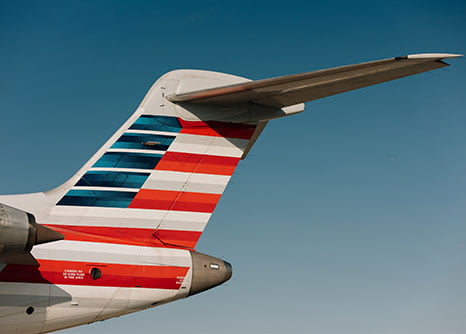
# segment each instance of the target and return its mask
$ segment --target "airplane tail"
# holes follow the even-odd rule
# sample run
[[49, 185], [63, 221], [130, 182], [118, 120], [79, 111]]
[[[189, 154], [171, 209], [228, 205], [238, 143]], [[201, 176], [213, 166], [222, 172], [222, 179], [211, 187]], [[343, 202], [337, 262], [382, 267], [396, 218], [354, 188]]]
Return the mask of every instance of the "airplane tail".
[[181, 80], [177, 78], [195, 75], [224, 81], [228, 83], [244, 80], [236, 77], [204, 71], [175, 71], [169, 73], [156, 82], [134, 114], [82, 168], [66, 184], [45, 193], [55, 201], [47, 220], [54, 229], [64, 234], [67, 240], [94, 241], [144, 245], [194, 248], [239, 162], [246, 154], [266, 123], [251, 120], [239, 114], [251, 112], [247, 108], [234, 106], [223, 108], [206, 108], [192, 111], [169, 102], [164, 99], [167, 91], [172, 92]]
[[[64, 234], [67, 240], [94, 241], [140, 245], [194, 248], [240, 160], [245, 157], [269, 120], [304, 111], [304, 102], [446, 66], [441, 59], [459, 56], [446, 54], [419, 54], [282, 77], [255, 81], [221, 73], [191, 70], [180, 70], [167, 73], [153, 85], [137, 110], [92, 158], [66, 184], [42, 194], [40, 198], [49, 204], [48, 210], [38, 209], [33, 212], [38, 220]], [[15, 197], [20, 199], [19, 207], [25, 207], [26, 197]]]

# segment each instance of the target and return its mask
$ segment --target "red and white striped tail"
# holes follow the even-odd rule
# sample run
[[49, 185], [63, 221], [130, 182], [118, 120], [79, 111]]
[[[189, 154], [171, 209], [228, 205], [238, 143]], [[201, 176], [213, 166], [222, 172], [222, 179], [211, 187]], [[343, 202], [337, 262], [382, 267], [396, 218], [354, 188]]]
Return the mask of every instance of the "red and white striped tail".
[[[47, 220], [54, 229], [64, 234], [67, 240], [92, 241], [136, 245], [194, 248], [241, 158], [253, 143], [258, 123], [247, 119], [248, 115], [237, 118], [244, 110], [244, 106], [228, 108], [195, 106], [194, 111], [185, 106], [181, 107], [164, 100], [166, 85], [173, 85], [174, 81], [163, 78], [156, 82], [136, 112], [73, 178], [64, 185], [50, 192], [55, 198], [55, 203]], [[229, 80], [239, 80], [235, 77], [228, 76]]]

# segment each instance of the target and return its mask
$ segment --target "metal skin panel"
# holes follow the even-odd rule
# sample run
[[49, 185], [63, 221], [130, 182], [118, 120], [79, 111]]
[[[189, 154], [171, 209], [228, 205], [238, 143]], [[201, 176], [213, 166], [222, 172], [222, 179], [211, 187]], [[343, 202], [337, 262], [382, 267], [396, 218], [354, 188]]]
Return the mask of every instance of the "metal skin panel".
[[[231, 265], [219, 259], [196, 252], [194, 248], [240, 159], [244, 158], [269, 120], [304, 111], [304, 104], [288, 106], [310, 96], [314, 98], [329, 95], [329, 86], [315, 78], [325, 76], [336, 80], [339, 74], [345, 73], [333, 93], [359, 88], [357, 82], [367, 67], [363, 64], [316, 73], [251, 82], [247, 79], [226, 74], [204, 71], [180, 70], [167, 73], [154, 83], [138, 108], [77, 173], [61, 186], [45, 192], [24, 195], [0, 196], [0, 202], [33, 214], [37, 222], [63, 234], [66, 239], [34, 246], [32, 252], [40, 266], [6, 263], [0, 263], [0, 326], [2, 333], [43, 333], [102, 320], [156, 306], [201, 292], [222, 283], [231, 277]], [[396, 60], [397, 64], [416, 64], [410, 70], [389, 74], [389, 78], [443, 66], [436, 58], [447, 58], [452, 55], [418, 55]], [[378, 69], [394, 61], [372, 62]], [[214, 104], [210, 105], [184, 103], [190, 99]], [[231, 87], [250, 91], [232, 94]], [[382, 82], [381, 77], [375, 75], [370, 83]], [[234, 104], [215, 104], [232, 100]], [[313, 91], [310, 84], [317, 84], [317, 89]]]
[[[180, 113], [176, 106], [168, 102], [163, 107], [159, 88], [167, 82], [164, 78], [154, 84], [145, 100], [155, 102], [156, 108], [142, 104], [130, 118], [86, 164], [64, 185], [47, 192], [25, 196], [0, 196], [0, 201], [32, 212], [38, 221], [65, 234], [65, 240], [33, 247], [32, 253], [41, 265], [37, 268], [8, 265], [0, 272], [0, 298], [6, 305], [0, 309], [2, 332], [34, 333], [51, 331], [127, 314], [189, 296], [193, 271], [191, 251], [207, 223], [213, 209], [228, 182], [254, 131], [255, 125], [235, 126], [217, 122], [215, 118], [200, 118], [209, 123], [199, 122], [194, 115], [184, 111]], [[133, 147], [122, 148], [115, 145], [125, 133], [159, 134], [173, 137], [173, 142], [164, 150], [143, 150], [135, 144], [119, 144]], [[134, 192], [139, 200], [139, 208], [105, 207], [89, 198], [83, 207], [61, 200], [68, 195], [120, 198], [120, 193]], [[160, 161], [138, 160], [137, 154], [150, 155], [155, 152], [160, 156]], [[129, 157], [123, 156], [101, 159], [107, 152], [135, 154]], [[103, 275], [94, 281], [91, 276], [91, 268], [98, 268]], [[197, 283], [197, 292], [219, 283]], [[23, 325], [26, 319], [35, 319], [34, 325]], [[166, 193], [173, 197], [173, 203], [165, 202]], [[185, 122], [177, 128], [174, 117]], [[35, 309], [31, 315], [25, 312], [31, 306]], [[140, 186], [140, 178], [147, 175], [146, 181]], [[35, 291], [49, 291], [37, 297]], [[159, 121], [149, 122], [151, 114]]]
[[189, 173], [165, 171], [154, 171], [142, 188], [149, 189], [155, 189], [177, 191], [197, 192], [218, 194], [222, 194], [231, 177], [229, 176]]
[[[203, 231], [212, 213], [190, 212], [181, 212], [162, 210], [149, 210], [135, 209], [129, 210], [118, 208], [101, 208], [97, 207], [84, 209], [73, 207], [55, 207], [52, 211], [54, 222], [48, 222], [49, 226], [65, 224], [69, 226], [75, 226], [79, 224], [86, 226], [106, 227], [129, 228], [145, 228], [149, 229], [162, 228], [170, 230]], [[81, 211], [85, 211], [82, 217], [77, 218]]]
[[[177, 290], [155, 289], [144, 289], [109, 287], [99, 287], [40, 284], [2, 283], [0, 293], [2, 302], [0, 306], [0, 316], [2, 327], [2, 333], [43, 333], [71, 327], [134, 312], [149, 307], [155, 300], [161, 304], [184, 297]], [[30, 315], [26, 314], [25, 309], [30, 303], [36, 305], [34, 313]]]

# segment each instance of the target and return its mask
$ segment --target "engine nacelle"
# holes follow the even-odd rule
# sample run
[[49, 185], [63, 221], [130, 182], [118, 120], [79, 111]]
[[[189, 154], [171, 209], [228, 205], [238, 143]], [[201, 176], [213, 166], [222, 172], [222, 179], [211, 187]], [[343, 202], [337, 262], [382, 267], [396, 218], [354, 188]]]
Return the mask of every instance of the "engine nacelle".
[[9, 260], [13, 257], [28, 254], [34, 245], [57, 240], [63, 239], [63, 235], [44, 226], [36, 223], [35, 217], [31, 214], [21, 210], [2, 204], [0, 204], [0, 263], [10, 263]]

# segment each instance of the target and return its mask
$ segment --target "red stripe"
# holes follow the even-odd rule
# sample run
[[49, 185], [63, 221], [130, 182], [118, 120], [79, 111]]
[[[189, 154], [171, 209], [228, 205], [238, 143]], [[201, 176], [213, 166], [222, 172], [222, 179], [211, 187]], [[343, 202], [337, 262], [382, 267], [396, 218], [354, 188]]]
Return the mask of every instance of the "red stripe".
[[221, 196], [220, 194], [212, 194], [188, 192], [169, 191], [163, 190], [140, 189], [130, 204], [129, 208], [151, 209], [164, 210], [203, 212], [213, 212], [217, 203]]
[[[91, 263], [66, 261], [39, 260], [40, 266], [12, 265], [8, 265], [0, 273], [0, 281], [5, 282], [44, 283], [74, 285], [96, 286], [119, 287], [134, 287], [168, 289], [179, 289], [180, 286], [190, 267], [160, 266], [150, 266], [119, 264]], [[95, 267], [99, 268], [102, 274], [101, 278], [95, 280], [90, 277], [90, 270]]]
[[228, 175], [232, 175], [240, 159], [240, 158], [206, 155], [186, 153], [170, 152], [166, 152], [155, 168], [157, 170], [162, 170], [184, 172], [200, 173], [205, 174]]
[[197, 135], [214, 136], [231, 138], [246, 139], [250, 139], [255, 131], [256, 125], [245, 124], [237, 123], [233, 123], [214, 121], [209, 121], [205, 122], [201, 121], [186, 121], [179, 118], [179, 121], [182, 127], [180, 133], [192, 134]]
[[65, 240], [83, 241], [94, 242], [120, 244], [155, 247], [184, 248], [194, 248], [203, 232], [189, 231], [161, 230], [138, 228], [107, 227], [91, 226], [46, 225], [48, 224], [43, 224], [46, 226], [61, 233], [65, 236]]

